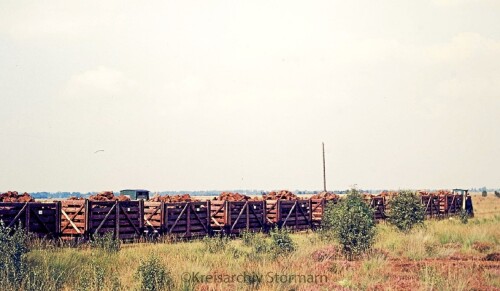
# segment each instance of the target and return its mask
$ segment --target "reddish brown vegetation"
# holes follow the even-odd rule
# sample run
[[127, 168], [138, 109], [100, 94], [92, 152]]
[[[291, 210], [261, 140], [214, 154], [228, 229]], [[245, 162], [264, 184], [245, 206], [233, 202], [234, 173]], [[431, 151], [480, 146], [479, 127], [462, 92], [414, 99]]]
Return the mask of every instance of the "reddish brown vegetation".
[[472, 245], [472, 247], [473, 249], [478, 251], [482, 253], [488, 251], [494, 247], [493, 244], [486, 242], [474, 242]]
[[1, 194], [0, 195], [0, 202], [35, 202], [35, 199], [27, 193], [20, 194], [19, 195], [17, 191], [8, 191], [8, 192]]
[[500, 253], [491, 253], [485, 256], [484, 260], [489, 261], [496, 261], [496, 262], [500, 261]]
[[331, 245], [333, 246], [327, 246], [326, 248], [320, 249], [312, 253], [312, 257], [314, 261], [319, 261], [317, 262], [328, 260], [340, 259], [343, 258], [341, 250], [339, 246], [335, 246]]

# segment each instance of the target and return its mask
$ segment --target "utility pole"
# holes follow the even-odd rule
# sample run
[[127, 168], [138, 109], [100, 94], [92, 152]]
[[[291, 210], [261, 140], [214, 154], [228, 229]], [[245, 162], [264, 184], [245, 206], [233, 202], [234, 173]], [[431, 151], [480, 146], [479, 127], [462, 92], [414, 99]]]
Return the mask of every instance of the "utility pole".
[[324, 142], [322, 142], [323, 159], [323, 175], [324, 189], [325, 193], [327, 191], [326, 182], [326, 170], [325, 161], [325, 157]]

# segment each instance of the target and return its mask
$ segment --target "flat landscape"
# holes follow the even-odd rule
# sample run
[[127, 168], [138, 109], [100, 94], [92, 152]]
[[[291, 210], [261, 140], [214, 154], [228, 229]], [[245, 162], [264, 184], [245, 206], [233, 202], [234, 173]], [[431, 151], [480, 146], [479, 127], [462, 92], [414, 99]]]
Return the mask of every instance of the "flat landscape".
[[161, 242], [151, 243], [146, 242], [122, 244], [120, 250], [115, 251], [89, 244], [60, 247], [46, 241], [34, 240], [27, 258], [31, 269], [29, 277], [24, 279], [25, 289], [38, 290], [132, 290], [141, 288], [138, 272], [143, 261], [152, 260], [159, 264], [148, 271], [155, 273], [164, 271], [165, 287], [177, 290], [332, 290], [336, 289], [389, 290], [500, 290], [500, 199], [491, 194], [487, 197], [473, 194], [475, 214], [465, 225], [456, 217], [439, 220], [426, 220], [424, 227], [419, 227], [407, 234], [400, 233], [384, 221], [376, 225], [376, 240], [372, 250], [359, 259], [350, 261], [344, 259], [337, 244], [322, 237], [319, 233], [312, 231], [292, 233], [291, 237], [297, 248], [290, 253], [278, 255], [261, 246], [271, 243], [269, 235], [259, 233], [229, 240], [213, 238], [182, 241], [165, 238]]

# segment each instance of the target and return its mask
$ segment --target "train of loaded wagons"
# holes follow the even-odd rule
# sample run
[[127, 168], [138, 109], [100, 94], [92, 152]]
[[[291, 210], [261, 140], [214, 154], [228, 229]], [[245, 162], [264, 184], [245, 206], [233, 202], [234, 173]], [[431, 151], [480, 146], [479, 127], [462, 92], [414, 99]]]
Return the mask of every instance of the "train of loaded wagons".
[[[253, 197], [237, 193], [223, 192], [218, 196], [202, 201], [188, 194], [169, 196], [150, 195], [148, 190], [121, 190], [119, 196], [110, 191], [102, 192], [87, 198], [72, 197], [67, 200], [38, 202], [26, 193], [22, 194], [12, 191], [0, 195], [0, 219], [4, 226], [12, 228], [20, 226], [35, 236], [46, 238], [66, 240], [87, 240], [99, 235], [112, 233], [113, 237], [125, 241], [131, 241], [168, 236], [185, 239], [217, 234], [237, 235], [244, 231], [261, 231], [265, 232], [274, 227], [298, 230], [316, 229], [320, 227], [326, 204], [331, 202], [334, 206], [341, 200], [343, 195], [329, 192], [324, 192], [305, 198], [286, 190], [269, 192], [259, 197]], [[443, 218], [459, 214], [464, 209], [473, 216], [472, 200], [467, 190], [454, 189], [433, 192], [417, 191], [419, 197], [427, 218]], [[365, 201], [373, 210], [374, 219], [384, 222], [389, 212], [389, 201], [399, 193], [385, 191], [376, 195], [362, 194]]]

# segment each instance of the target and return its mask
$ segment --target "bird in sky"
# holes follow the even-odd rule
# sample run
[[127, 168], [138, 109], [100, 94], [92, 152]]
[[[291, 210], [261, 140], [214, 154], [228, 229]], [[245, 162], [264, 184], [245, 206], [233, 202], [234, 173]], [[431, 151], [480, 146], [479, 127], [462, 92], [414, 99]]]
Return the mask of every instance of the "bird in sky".
[[95, 154], [99, 152], [104, 152], [104, 150], [98, 150], [93, 153]]

